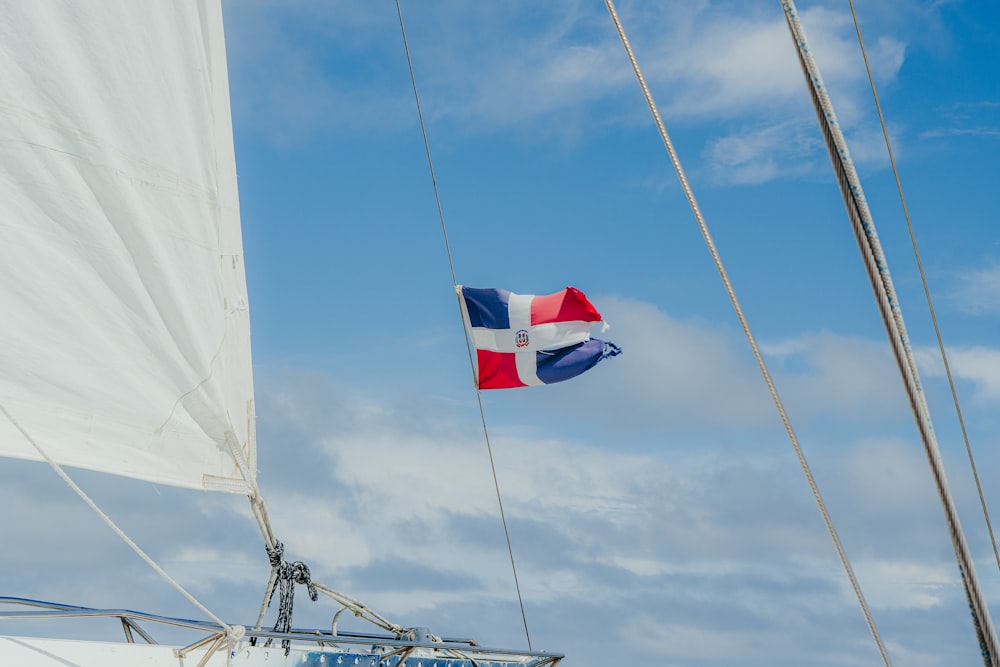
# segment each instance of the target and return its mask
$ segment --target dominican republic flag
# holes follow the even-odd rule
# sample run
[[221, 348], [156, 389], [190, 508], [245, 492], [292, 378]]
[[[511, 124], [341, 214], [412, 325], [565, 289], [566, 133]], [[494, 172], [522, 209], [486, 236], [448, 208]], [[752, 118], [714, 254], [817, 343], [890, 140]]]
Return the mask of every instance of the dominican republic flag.
[[550, 295], [518, 295], [502, 289], [483, 289], [457, 286], [464, 320], [477, 352], [477, 386], [481, 389], [509, 388], [554, 383], [572, 378], [591, 368], [604, 358], [620, 353], [618, 346], [590, 337], [590, 330], [595, 323], [602, 323], [602, 331], [607, 328], [600, 314], [581, 291], [571, 287]]

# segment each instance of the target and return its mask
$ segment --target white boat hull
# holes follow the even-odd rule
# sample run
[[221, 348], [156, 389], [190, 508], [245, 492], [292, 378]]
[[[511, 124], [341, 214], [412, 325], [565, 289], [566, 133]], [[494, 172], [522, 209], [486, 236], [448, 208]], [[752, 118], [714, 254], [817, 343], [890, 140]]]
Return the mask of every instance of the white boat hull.
[[194, 667], [202, 664], [206, 667], [234, 666], [247, 667], [294, 665], [305, 667], [317, 666], [374, 667], [379, 661], [378, 657], [334, 649], [307, 649], [292, 647], [287, 653], [280, 645], [264, 646], [252, 646], [244, 641], [233, 650], [216, 650], [206, 659], [206, 648], [193, 649], [181, 658], [177, 646], [26, 637], [0, 636], [0, 664], [21, 667]]

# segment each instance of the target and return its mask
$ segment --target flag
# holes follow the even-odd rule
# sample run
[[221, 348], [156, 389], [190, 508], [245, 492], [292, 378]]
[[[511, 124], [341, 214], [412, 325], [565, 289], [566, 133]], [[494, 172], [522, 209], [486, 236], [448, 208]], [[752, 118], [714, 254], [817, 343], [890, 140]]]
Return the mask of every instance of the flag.
[[591, 338], [590, 331], [594, 324], [602, 322], [602, 330], [607, 328], [600, 314], [580, 290], [570, 287], [550, 295], [518, 295], [502, 289], [484, 289], [457, 286], [464, 320], [477, 353], [477, 386], [481, 389], [495, 389], [554, 383], [572, 378], [591, 368], [604, 358], [620, 354], [620, 349], [611, 343]]

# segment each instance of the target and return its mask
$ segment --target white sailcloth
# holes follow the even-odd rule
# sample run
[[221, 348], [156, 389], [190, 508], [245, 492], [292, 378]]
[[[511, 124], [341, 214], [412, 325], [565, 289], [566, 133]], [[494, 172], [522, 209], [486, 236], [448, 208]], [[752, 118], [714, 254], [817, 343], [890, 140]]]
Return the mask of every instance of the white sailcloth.
[[[102, 0], [98, 2], [0, 0], [0, 251], [0, 405], [58, 463], [180, 486], [244, 491], [255, 476], [249, 324], [220, 0]], [[0, 415], [0, 455], [36, 459], [40, 456], [10, 419]]]

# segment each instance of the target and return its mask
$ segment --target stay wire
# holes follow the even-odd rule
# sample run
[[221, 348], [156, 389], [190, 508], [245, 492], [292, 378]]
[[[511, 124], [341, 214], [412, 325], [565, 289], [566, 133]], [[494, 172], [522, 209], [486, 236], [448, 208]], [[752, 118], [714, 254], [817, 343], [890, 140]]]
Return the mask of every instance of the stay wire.
[[997, 648], [997, 640], [987, 606], [975, 572], [974, 561], [965, 539], [957, 509], [947, 483], [943, 462], [899, 303], [863, 189], [818, 67], [814, 60], [793, 0], [780, 0], [801, 67], [848, 215], [889, 341], [912, 411], [944, 512], [974, 627], [984, 663], [991, 667], [1000, 667], [1000, 652]]
[[[464, 320], [461, 316], [461, 295], [457, 292], [458, 285], [439, 192], [434, 169], [413, 66], [411, 58], [400, 4], [400, 0], [395, 0], [403, 44], [410, 76], [430, 175], [450, 270], [464, 332]], [[519, 583], [509, 531], [507, 523], [487, 425], [481, 391], [477, 384], [476, 396], [501, 519], [509, 555], [517, 597], [529, 651], [532, 647], [524, 605]], [[465, 339], [471, 372], [475, 379], [475, 363], [472, 352], [472, 347], [466, 332]]]
[[745, 316], [686, 176], [626, 35], [612, 0], [604, 0], [606, 4], [666, 149], [719, 274], [738, 318], [741, 326], [788, 436], [842, 564], [857, 598], [868, 626], [886, 667], [891, 667], [891, 661], [877, 629], [871, 613], [819, 490], [768, 369]]
[[171, 586], [196, 607], [224, 629], [227, 636], [233, 639], [241, 639], [246, 629], [241, 626], [231, 626], [223, 621], [190, 593], [172, 577], [120, 528], [114, 520], [98, 506], [96, 502], [74, 481], [58, 462], [54, 460], [7, 409], [4, 405], [0, 403], [0, 411], [22, 436], [36, 450], [39, 455], [81, 500], [138, 556]]
[[940, 330], [918, 246], [902, 187], [887, 128], [862, 35], [853, 0], [849, 0], [851, 11], [875, 104], [902, 207], [935, 333], [958, 419], [965, 446], [974, 478], [991, 543], [997, 564], [1000, 570], [1000, 551], [997, 544], [973, 454], [965, 423], [947, 355]]

